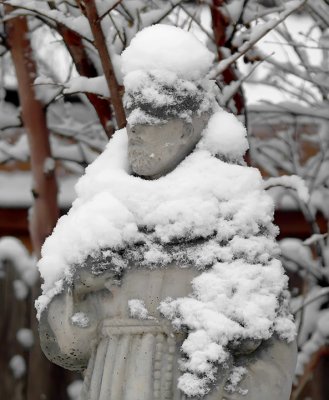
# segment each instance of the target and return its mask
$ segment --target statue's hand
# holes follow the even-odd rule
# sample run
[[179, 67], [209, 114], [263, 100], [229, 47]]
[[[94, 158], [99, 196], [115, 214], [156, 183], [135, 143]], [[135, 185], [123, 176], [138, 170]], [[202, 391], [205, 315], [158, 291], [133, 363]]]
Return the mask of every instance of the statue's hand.
[[229, 346], [230, 351], [231, 351], [234, 356], [245, 355], [251, 354], [252, 353], [261, 345], [262, 341], [259, 339], [243, 339], [243, 340], [236, 342], [232, 342]]
[[74, 277], [73, 285], [65, 287], [63, 291], [54, 297], [48, 306], [43, 312], [40, 319], [39, 329], [42, 349], [46, 355], [51, 361], [68, 369], [79, 370], [85, 368], [89, 359], [99, 323], [103, 320], [110, 307], [114, 295], [114, 291], [119, 289], [113, 280], [113, 274], [103, 274], [100, 276], [95, 276], [86, 271]]

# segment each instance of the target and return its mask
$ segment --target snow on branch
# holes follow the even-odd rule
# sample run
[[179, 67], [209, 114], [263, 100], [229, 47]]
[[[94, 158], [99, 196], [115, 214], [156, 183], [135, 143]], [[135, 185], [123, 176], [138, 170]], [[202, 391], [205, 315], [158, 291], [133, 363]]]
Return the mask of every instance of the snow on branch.
[[268, 62], [274, 66], [276, 68], [280, 69], [283, 73], [287, 74], [291, 74], [303, 80], [305, 80], [315, 85], [315, 86], [324, 88], [328, 90], [329, 86], [325, 81], [321, 80], [322, 81], [317, 81], [316, 78], [311, 76], [307, 73], [302, 70], [295, 67], [292, 63], [288, 62], [280, 62], [278, 61], [273, 59], [269, 59]]
[[301, 104], [291, 102], [287, 102], [275, 104], [266, 102], [261, 104], [253, 104], [248, 107], [250, 112], [256, 114], [260, 114], [269, 113], [273, 115], [277, 118], [276, 114], [286, 115], [306, 117], [324, 120], [329, 120], [327, 108], [323, 107], [306, 107]]
[[60, 93], [65, 94], [90, 93], [98, 95], [104, 97], [110, 98], [110, 95], [104, 75], [99, 76], [91, 78], [81, 76], [73, 78], [68, 81], [64, 83], [56, 83], [50, 78], [42, 76], [37, 77], [34, 82], [34, 85], [42, 86], [46, 85], [51, 86], [55, 86], [61, 89]]
[[288, 17], [293, 13], [303, 6], [309, 0], [303, 0], [301, 1], [295, 0], [288, 3], [285, 8], [285, 11], [280, 13], [278, 18], [274, 18], [267, 22], [262, 24], [257, 24], [253, 29], [250, 35], [249, 40], [244, 43], [238, 50], [238, 51], [231, 56], [223, 60], [215, 67], [211, 70], [208, 76], [209, 79], [214, 79], [220, 74], [224, 72], [229, 66], [235, 62], [248, 51], [261, 39], [280, 24]]
[[182, 3], [182, 0], [171, 0], [173, 1], [168, 1], [168, 4], [164, 5], [165, 6], [161, 8], [156, 10], [152, 10], [148, 12], [144, 13], [140, 15], [140, 19], [143, 27], [154, 25], [159, 23], [171, 13], [176, 7]]
[[54, 26], [54, 29], [57, 24], [65, 26], [76, 33], [87, 41], [92, 42], [93, 38], [87, 18], [83, 14], [76, 17], [72, 16], [68, 16], [56, 9], [50, 9], [48, 3], [44, 2], [29, 0], [30, 1], [22, 0], [8, 0], [3, 3], [9, 5], [15, 8], [6, 18], [7, 19], [20, 15], [32, 15], [38, 17], [45, 22]]
[[309, 246], [321, 240], [325, 239], [328, 235], [328, 233], [324, 234], [314, 234], [310, 236], [310, 237], [305, 240], [304, 240], [303, 244]]
[[239, 90], [246, 81], [255, 71], [267, 58], [272, 56], [273, 53], [268, 56], [262, 60], [261, 60], [254, 65], [248, 73], [248, 74], [235, 81], [233, 81], [229, 84], [227, 85], [223, 88], [223, 92], [220, 101], [221, 99], [221, 104], [227, 106], [229, 102]]
[[66, 94], [71, 94], [80, 92], [85, 93], [91, 93], [99, 95], [105, 97], [110, 97], [110, 95], [106, 81], [105, 77], [103, 74], [102, 76], [91, 78], [84, 77], [82, 76], [74, 78], [64, 84], [64, 88], [63, 93]]
[[277, 186], [281, 186], [292, 189], [296, 190], [297, 193], [300, 199], [306, 204], [309, 200], [309, 192], [307, 187], [303, 179], [296, 175], [292, 175], [290, 176], [286, 176], [276, 177], [270, 178], [265, 181], [264, 182], [264, 189], [267, 189], [271, 187]]
[[27, 161], [29, 157], [29, 149], [27, 141], [27, 135], [22, 135], [14, 144], [10, 144], [4, 141], [0, 142], [0, 163], [4, 163], [11, 160]]

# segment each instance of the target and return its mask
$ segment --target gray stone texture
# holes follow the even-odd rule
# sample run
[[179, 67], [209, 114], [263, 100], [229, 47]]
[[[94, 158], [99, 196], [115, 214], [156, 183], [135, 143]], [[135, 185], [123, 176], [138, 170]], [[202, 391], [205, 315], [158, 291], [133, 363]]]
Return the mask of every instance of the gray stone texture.
[[161, 124], [151, 125], [141, 125], [127, 126], [128, 140], [128, 154], [131, 167], [134, 173], [145, 178], [154, 179], [166, 174], [171, 171], [190, 153], [201, 138], [201, 134], [209, 119], [209, 114], [204, 113], [199, 116], [194, 116], [190, 122], [180, 119], [173, 119]]

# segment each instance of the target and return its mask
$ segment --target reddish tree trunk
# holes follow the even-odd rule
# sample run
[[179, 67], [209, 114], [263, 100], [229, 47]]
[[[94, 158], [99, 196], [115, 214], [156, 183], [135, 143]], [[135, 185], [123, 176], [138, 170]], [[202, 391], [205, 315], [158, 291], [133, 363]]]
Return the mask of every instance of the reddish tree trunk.
[[[34, 203], [30, 211], [29, 220], [29, 229], [35, 253], [39, 259], [42, 244], [47, 236], [52, 232], [59, 215], [57, 203], [57, 186], [54, 170], [46, 172], [46, 164], [51, 158], [49, 138], [49, 133], [46, 122], [46, 118], [43, 107], [36, 97], [33, 85], [36, 74], [36, 67], [29, 38], [29, 31], [26, 17], [18, 17], [7, 20], [6, 27], [7, 41], [9, 45], [18, 83], [18, 90], [23, 122], [27, 133], [30, 151], [31, 168], [33, 179], [33, 191]], [[56, 369], [45, 358], [37, 341], [29, 355], [27, 386], [27, 398], [32, 400], [59, 398], [53, 395], [57, 392], [51, 384], [52, 375]], [[31, 312], [29, 325], [33, 330], [36, 340], [38, 336], [37, 324], [33, 301], [30, 305]], [[37, 283], [33, 291], [33, 299], [39, 294], [41, 284]], [[9, 13], [12, 9], [7, 6], [5, 11]]]
[[111, 100], [113, 107], [118, 127], [121, 128], [125, 127], [126, 123], [126, 118], [119, 87], [110, 55], [107, 47], [106, 42], [101, 25], [101, 22], [98, 15], [96, 5], [94, 0], [85, 1], [81, 0], [79, 2], [81, 8], [88, 19], [94, 38], [94, 44], [98, 51], [103, 69], [110, 93]]
[[16, 74], [18, 83], [18, 88], [23, 122], [27, 133], [30, 151], [31, 167], [33, 178], [33, 187], [32, 191], [34, 199], [34, 203], [30, 215], [30, 232], [35, 253], [40, 256], [41, 247], [45, 239], [52, 231], [55, 225], [59, 215], [57, 203], [57, 186], [54, 171], [45, 172], [45, 167], [46, 163], [51, 157], [49, 138], [49, 134], [46, 122], [46, 117], [41, 103], [36, 97], [33, 85], [34, 80], [36, 76], [36, 68], [29, 39], [29, 34], [26, 17], [18, 17], [8, 20], [6, 24], [7, 37]]

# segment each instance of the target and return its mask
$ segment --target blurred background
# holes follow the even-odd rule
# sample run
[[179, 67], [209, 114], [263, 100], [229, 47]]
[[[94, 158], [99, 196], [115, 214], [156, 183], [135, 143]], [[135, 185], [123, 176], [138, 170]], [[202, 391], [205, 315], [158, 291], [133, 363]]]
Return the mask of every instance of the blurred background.
[[245, 162], [260, 169], [276, 205], [275, 222], [281, 230], [278, 238], [282, 253], [282, 262], [290, 279], [291, 307], [297, 322], [299, 354], [291, 400], [329, 400], [329, 244], [328, 240], [329, 190], [329, 0], [219, 0], [189, 1], [134, 0], [46, 1], [7, 0], [0, 3], [0, 111], [0, 399], [19, 400], [74, 400], [78, 398], [82, 377], [50, 364], [42, 354], [39, 346], [34, 301], [40, 292], [40, 282], [36, 266], [44, 240], [51, 232], [59, 216], [66, 213], [75, 197], [74, 186], [84, 170], [102, 151], [115, 130], [126, 125], [122, 103], [123, 89], [120, 68], [120, 54], [139, 30], [156, 23], [171, 24], [192, 32], [214, 52], [214, 64], [210, 74], [220, 89], [218, 104], [239, 117], [247, 126], [250, 149]]

